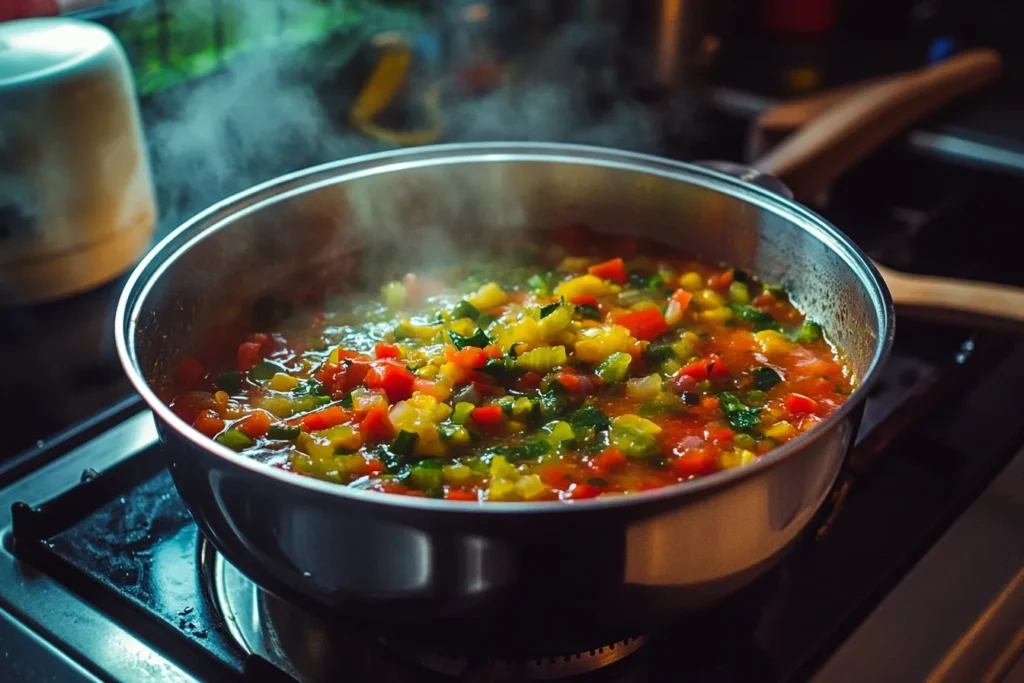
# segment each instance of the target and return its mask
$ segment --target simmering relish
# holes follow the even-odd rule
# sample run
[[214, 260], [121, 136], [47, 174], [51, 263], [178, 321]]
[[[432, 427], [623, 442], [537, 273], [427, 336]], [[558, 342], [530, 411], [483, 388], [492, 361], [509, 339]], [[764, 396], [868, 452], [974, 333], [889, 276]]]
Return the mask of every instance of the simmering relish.
[[670, 485], [748, 463], [815, 426], [843, 403], [855, 385], [849, 366], [819, 324], [804, 318], [781, 287], [764, 284], [740, 270], [702, 262], [660, 247], [568, 229], [556, 241], [532, 240], [511, 255], [488, 251], [464, 257], [465, 265], [407, 274], [368, 296], [352, 296], [310, 312], [264, 299], [259, 304], [268, 322], [229, 343], [231, 365], [192, 356], [182, 357], [164, 393], [174, 412], [203, 434], [224, 445], [300, 475], [379, 492], [465, 501], [568, 501], [636, 492]]

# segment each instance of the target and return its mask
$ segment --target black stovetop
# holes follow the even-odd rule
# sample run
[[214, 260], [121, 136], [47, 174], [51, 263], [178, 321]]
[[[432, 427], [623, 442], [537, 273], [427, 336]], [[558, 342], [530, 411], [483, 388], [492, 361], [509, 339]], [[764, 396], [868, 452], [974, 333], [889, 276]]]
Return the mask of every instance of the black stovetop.
[[[807, 679], [896, 584], [1023, 445], [1024, 433], [1018, 416], [1020, 387], [1024, 384], [1024, 340], [1003, 334], [900, 318], [893, 355], [869, 400], [854, 454], [841, 479], [842, 496], [835, 515], [813, 531], [773, 571], [733, 599], [702, 616], [650, 637], [641, 650], [612, 666], [574, 681], [677, 681], [684, 673], [688, 681], [790, 681]], [[105, 473], [85, 472], [82, 484], [43, 503], [16, 506], [9, 546], [26, 565], [52, 577], [123, 630], [150, 644], [170, 661], [202, 680], [291, 680], [279, 667], [240, 648], [209, 598], [200, 567], [201, 537], [163, 467], [152, 439], [136, 452], [128, 453]], [[980, 176], [949, 175], [898, 155], [877, 157], [836, 187], [827, 214], [883, 263], [919, 271], [978, 277], [1023, 284], [1014, 257], [994, 247], [1012, 226], [1003, 210], [1012, 197], [1012, 189]], [[337, 657], [352, 681], [446, 680], [406, 661], [352, 624], [341, 625]], [[35, 452], [0, 473], [0, 486], [50, 460], [59, 465], [67, 450], [138, 416], [140, 403], [131, 400], [69, 438]]]

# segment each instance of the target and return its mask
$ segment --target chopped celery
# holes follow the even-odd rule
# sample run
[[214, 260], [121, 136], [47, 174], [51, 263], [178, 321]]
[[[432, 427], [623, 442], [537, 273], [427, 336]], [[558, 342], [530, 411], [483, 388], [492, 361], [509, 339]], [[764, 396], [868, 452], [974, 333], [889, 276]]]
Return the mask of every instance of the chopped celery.
[[594, 373], [606, 383], [610, 384], [622, 382], [628, 374], [629, 367], [632, 361], [632, 357], [627, 353], [623, 352], [614, 352], [598, 365]]

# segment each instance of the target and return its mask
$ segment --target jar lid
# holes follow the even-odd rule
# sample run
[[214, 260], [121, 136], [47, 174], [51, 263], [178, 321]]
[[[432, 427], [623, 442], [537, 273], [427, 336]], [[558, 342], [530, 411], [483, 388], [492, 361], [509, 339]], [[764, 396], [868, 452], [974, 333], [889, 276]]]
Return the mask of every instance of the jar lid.
[[18, 20], [0, 23], [0, 88], [58, 76], [73, 70], [87, 62], [92, 57], [115, 45], [114, 39], [107, 29], [99, 25], [67, 18], [48, 17]]

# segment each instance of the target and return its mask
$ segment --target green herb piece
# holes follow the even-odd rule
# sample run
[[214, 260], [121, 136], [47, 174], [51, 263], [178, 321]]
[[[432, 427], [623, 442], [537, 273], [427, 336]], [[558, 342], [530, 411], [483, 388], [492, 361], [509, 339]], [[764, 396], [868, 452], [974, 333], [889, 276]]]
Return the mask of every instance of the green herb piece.
[[295, 440], [301, 432], [301, 428], [298, 426], [271, 425], [268, 431], [268, 438], [276, 440]]
[[230, 394], [235, 394], [239, 392], [241, 388], [242, 376], [241, 372], [237, 371], [228, 371], [217, 374], [215, 381], [217, 388]]
[[594, 429], [598, 431], [610, 429], [610, 420], [596, 406], [586, 405], [573, 412], [568, 419], [569, 424], [576, 430]]
[[520, 462], [539, 457], [548, 453], [551, 451], [551, 445], [546, 441], [542, 439], [537, 439], [517, 444], [505, 444], [493, 447], [487, 451], [487, 455], [491, 457], [496, 456], [501, 456], [511, 463]]
[[725, 414], [727, 423], [736, 431], [749, 431], [759, 424], [759, 409], [747, 407], [733, 394], [729, 392], [724, 392], [718, 395], [721, 408]]
[[557, 302], [541, 307], [540, 312], [540, 319], [545, 318], [559, 308], [564, 302], [564, 298], [560, 298]]
[[601, 320], [602, 316], [598, 308], [592, 304], [581, 304], [576, 306], [576, 312], [584, 319], [597, 320]]
[[732, 304], [730, 307], [738, 319], [753, 326], [754, 331], [761, 331], [770, 329], [780, 331], [781, 327], [775, 319], [770, 314], [766, 312], [748, 305], [740, 304]]
[[508, 381], [517, 376], [519, 372], [514, 358], [506, 356], [501, 358], [489, 358], [479, 370], [490, 375], [500, 382]]
[[546, 420], [550, 420], [556, 418], [564, 412], [566, 408], [564, 400], [554, 391], [549, 391], [540, 395], [540, 408], [541, 416]]
[[284, 370], [281, 366], [265, 360], [255, 364], [250, 370], [248, 374], [248, 379], [256, 381], [266, 381], [272, 378], [275, 374]]
[[466, 347], [484, 348], [490, 344], [490, 340], [484, 331], [478, 328], [473, 335], [466, 337], [453, 332], [449, 332], [453, 345], [460, 350]]
[[479, 317], [480, 311], [473, 305], [467, 301], [463, 300], [456, 304], [452, 311], [452, 318], [454, 319], [469, 318], [475, 320]]
[[236, 451], [240, 451], [253, 445], [254, 441], [248, 436], [239, 430], [231, 429], [216, 436], [216, 441]]
[[666, 361], [675, 357], [674, 351], [671, 345], [667, 344], [649, 344], [642, 355], [647, 363], [653, 366], [657, 366]]
[[392, 452], [399, 456], [406, 457], [412, 454], [418, 438], [416, 433], [403, 430], [398, 433], [391, 445]]
[[754, 385], [758, 390], [766, 391], [770, 389], [781, 382], [782, 378], [777, 371], [770, 367], [762, 366], [750, 371], [754, 381]]
[[347, 408], [352, 408], [353, 406], [352, 392], [350, 391], [344, 395], [340, 401], [340, 406]]

